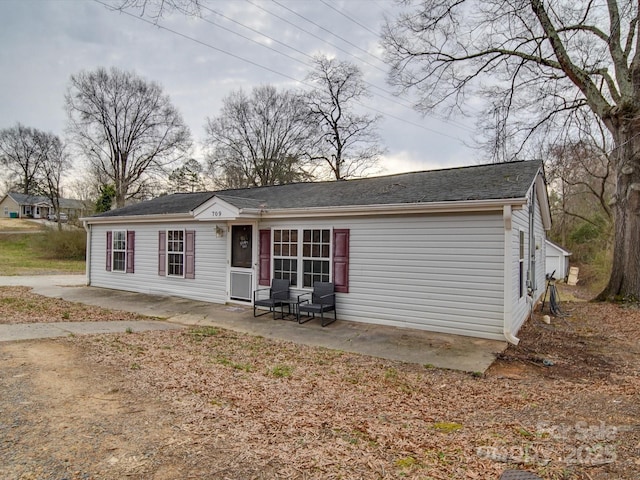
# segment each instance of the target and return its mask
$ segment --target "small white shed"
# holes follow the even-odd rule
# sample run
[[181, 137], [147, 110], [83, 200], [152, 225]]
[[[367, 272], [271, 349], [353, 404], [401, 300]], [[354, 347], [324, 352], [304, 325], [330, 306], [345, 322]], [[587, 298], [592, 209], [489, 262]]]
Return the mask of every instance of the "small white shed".
[[555, 243], [547, 239], [545, 240], [546, 246], [546, 259], [545, 274], [548, 276], [553, 274], [554, 278], [561, 280], [567, 277], [569, 269], [569, 259], [571, 253]]

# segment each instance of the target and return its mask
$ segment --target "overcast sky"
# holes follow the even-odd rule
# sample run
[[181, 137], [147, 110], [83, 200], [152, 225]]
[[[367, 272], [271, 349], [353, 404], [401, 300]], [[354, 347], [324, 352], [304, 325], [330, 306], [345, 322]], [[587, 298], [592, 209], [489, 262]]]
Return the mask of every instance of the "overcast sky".
[[182, 114], [196, 141], [203, 140], [206, 118], [219, 114], [222, 99], [234, 90], [268, 84], [283, 88], [305, 88], [304, 79], [309, 69], [310, 55], [324, 54], [355, 63], [361, 68], [374, 96], [364, 101], [371, 114], [383, 113], [380, 134], [388, 152], [383, 161], [384, 174], [474, 164], [481, 160], [481, 153], [467, 146], [473, 136], [474, 121], [460, 117], [447, 121], [434, 116], [423, 118], [410, 108], [411, 98], [391, 96], [377, 35], [386, 15], [393, 15], [397, 8], [391, 0], [207, 0], [200, 19], [173, 12], [154, 25], [146, 21], [134, 9], [128, 14], [110, 10], [101, 3], [114, 4], [113, 0], [0, 0], [0, 129], [14, 126], [17, 122], [63, 136], [66, 119], [63, 103], [70, 76], [83, 70], [114, 66], [159, 83]]

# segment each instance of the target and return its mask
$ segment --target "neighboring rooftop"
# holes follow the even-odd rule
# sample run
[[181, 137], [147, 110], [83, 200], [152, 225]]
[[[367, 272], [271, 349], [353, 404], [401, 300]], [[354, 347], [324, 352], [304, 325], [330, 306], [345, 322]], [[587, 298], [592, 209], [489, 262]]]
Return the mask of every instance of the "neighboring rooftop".
[[[51, 202], [49, 198], [45, 196], [24, 194], [16, 192], [9, 192], [7, 195], [20, 205], [33, 205], [42, 204], [51, 205]], [[86, 207], [81, 200], [62, 198], [59, 199], [60, 204], [60, 208], [69, 209], [82, 209]]]
[[96, 215], [100, 217], [147, 215], [188, 213], [215, 196], [239, 208], [254, 208], [273, 209], [405, 204], [524, 198], [532, 185], [542, 162], [534, 161], [513, 162], [416, 172], [350, 180], [298, 183], [282, 185], [225, 190], [214, 192], [183, 193], [165, 196]]

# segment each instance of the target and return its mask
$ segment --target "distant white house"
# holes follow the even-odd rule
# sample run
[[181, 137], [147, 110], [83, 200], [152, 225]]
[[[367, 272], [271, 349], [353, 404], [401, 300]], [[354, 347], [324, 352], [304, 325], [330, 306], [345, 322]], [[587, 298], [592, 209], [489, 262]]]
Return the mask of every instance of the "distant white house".
[[557, 244], [547, 239], [546, 242], [545, 273], [549, 276], [553, 275], [556, 279], [561, 280], [565, 279], [569, 272], [569, 259], [571, 253]]
[[337, 319], [419, 329], [517, 342], [515, 335], [545, 290], [545, 232], [550, 228], [551, 218], [542, 162], [513, 162], [340, 181], [291, 184], [231, 190], [168, 195], [82, 219], [87, 231], [87, 277], [89, 285], [145, 293], [172, 295], [216, 303], [238, 302], [252, 305], [252, 292], [276, 279], [289, 279], [293, 294], [310, 291], [315, 281], [332, 281], [336, 286]]
[[0, 216], [7, 218], [47, 218], [49, 214], [63, 213], [67, 214], [69, 218], [78, 218], [85, 214], [87, 210], [84, 203], [80, 200], [60, 198], [60, 212], [54, 212], [53, 205], [47, 196], [30, 195], [14, 192], [10, 192], [4, 196], [0, 202]]

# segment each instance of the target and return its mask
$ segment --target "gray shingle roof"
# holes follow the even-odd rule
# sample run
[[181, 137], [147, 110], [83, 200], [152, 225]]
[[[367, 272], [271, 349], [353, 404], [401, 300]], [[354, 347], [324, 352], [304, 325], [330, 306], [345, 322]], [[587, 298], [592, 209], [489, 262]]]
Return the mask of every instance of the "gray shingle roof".
[[521, 198], [525, 197], [541, 165], [538, 161], [503, 163], [418, 172], [360, 179], [326, 182], [303, 183], [208, 192], [173, 194], [97, 215], [101, 217], [181, 213], [188, 213], [215, 195], [225, 201], [239, 208], [258, 208], [273, 209], [404, 204]]
[[[31, 195], [15, 192], [10, 192], [8, 195], [20, 205], [34, 205], [43, 203], [47, 204], [51, 203], [48, 197], [37, 195]], [[74, 199], [59, 198], [60, 208], [71, 209], [83, 209], [84, 205], [82, 201]]]

